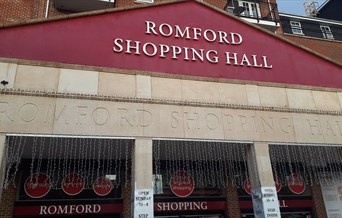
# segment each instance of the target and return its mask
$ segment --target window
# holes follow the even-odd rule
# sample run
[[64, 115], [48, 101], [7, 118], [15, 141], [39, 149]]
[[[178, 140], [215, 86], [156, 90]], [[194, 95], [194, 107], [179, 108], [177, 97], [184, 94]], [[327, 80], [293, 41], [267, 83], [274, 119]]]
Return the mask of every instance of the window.
[[244, 9], [242, 13], [241, 12], [241, 16], [252, 17], [260, 17], [260, 11], [259, 4], [254, 2], [240, 1], [239, 2], [239, 6], [243, 8]]
[[290, 21], [291, 29], [292, 29], [292, 33], [295, 34], [304, 35], [303, 31], [302, 30], [300, 22], [292, 21]]
[[154, 0], [135, 0], [136, 3], [154, 3]]
[[327, 39], [334, 39], [334, 38], [329, 26], [320, 26], [320, 27], [322, 31], [323, 37]]

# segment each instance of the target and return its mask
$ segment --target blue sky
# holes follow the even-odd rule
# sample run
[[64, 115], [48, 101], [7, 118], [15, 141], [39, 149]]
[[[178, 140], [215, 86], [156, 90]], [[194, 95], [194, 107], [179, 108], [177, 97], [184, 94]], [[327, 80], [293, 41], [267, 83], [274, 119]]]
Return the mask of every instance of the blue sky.
[[[311, 3], [311, 0], [277, 0], [277, 1], [279, 12], [293, 14], [299, 15], [306, 16], [306, 15], [303, 4], [306, 2], [310, 1]], [[315, 0], [315, 2], [317, 2], [319, 6], [326, 1], [324, 0]]]

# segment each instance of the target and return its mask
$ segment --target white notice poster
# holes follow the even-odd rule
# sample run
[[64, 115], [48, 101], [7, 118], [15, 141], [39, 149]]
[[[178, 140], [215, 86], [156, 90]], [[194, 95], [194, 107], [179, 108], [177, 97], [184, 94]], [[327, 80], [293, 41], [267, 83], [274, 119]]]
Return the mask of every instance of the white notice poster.
[[340, 182], [329, 182], [326, 184], [321, 184], [321, 188], [323, 196], [325, 206], [328, 218], [342, 218], [342, 180], [338, 181]]
[[154, 217], [153, 208], [153, 189], [135, 189], [134, 196], [134, 218], [152, 218]]
[[254, 213], [254, 217], [257, 218], [261, 217], [262, 218], [268, 217], [269, 218], [273, 217], [274, 218], [279, 218], [282, 216], [280, 215], [279, 202], [277, 196], [276, 188], [274, 187], [260, 187], [262, 188], [253, 189], [252, 192], [252, 197]]

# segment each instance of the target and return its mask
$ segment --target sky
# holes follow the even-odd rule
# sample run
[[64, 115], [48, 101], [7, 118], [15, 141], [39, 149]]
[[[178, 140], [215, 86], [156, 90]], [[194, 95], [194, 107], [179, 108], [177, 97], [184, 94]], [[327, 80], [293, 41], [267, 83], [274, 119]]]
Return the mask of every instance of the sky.
[[[303, 4], [306, 2], [312, 2], [312, 0], [277, 0], [278, 8], [279, 12], [293, 14], [299, 15], [306, 16], [306, 15]], [[319, 6], [325, 2], [325, 0], [316, 0], [314, 1], [318, 3], [318, 7]]]

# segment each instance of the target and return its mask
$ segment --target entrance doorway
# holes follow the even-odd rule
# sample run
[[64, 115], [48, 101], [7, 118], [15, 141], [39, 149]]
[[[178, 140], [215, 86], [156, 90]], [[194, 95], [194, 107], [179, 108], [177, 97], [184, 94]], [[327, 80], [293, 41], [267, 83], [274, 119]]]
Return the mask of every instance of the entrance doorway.
[[215, 214], [211, 215], [179, 215], [173, 216], [175, 215], [167, 216], [154, 216], [157, 218], [222, 218], [225, 216], [218, 214]]

